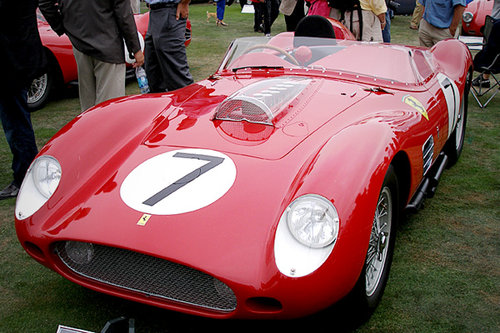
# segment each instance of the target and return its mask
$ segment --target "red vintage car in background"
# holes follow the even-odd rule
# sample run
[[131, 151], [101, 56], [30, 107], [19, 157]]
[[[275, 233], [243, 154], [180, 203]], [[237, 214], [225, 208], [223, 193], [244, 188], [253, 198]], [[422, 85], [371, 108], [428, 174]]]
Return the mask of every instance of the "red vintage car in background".
[[463, 14], [462, 23], [462, 34], [468, 36], [483, 36], [482, 29], [485, 24], [485, 17], [491, 14], [494, 2], [494, 0], [476, 0], [468, 4]]
[[455, 39], [443, 40], [430, 49], [398, 45], [366, 43], [340, 39], [301, 36], [285, 33], [269, 38], [257, 36], [233, 40], [218, 70], [209, 78], [172, 92], [128, 96], [104, 102], [74, 118], [43, 147], [27, 173], [16, 202], [15, 225], [19, 241], [30, 256], [67, 279], [94, 290], [138, 302], [195, 315], [217, 318], [294, 318], [318, 312], [346, 297], [352, 300], [357, 314], [370, 314], [381, 299], [389, 275], [398, 222], [404, 209], [415, 210], [434, 193], [441, 174], [458, 160], [464, 143], [472, 68], [472, 55], [464, 44]]
[[[71, 42], [66, 35], [58, 36], [51, 28], [39, 10], [37, 14], [38, 22], [38, 28], [42, 43], [48, 56], [49, 62], [48, 72], [33, 81], [28, 93], [28, 105], [31, 110], [36, 110], [44, 106], [53, 90], [68, 84], [77, 84], [78, 76], [76, 63], [73, 54]], [[147, 31], [149, 16], [149, 12], [145, 12], [147, 13], [134, 15], [136, 21], [138, 32], [144, 37]], [[186, 27], [186, 40], [185, 45], [188, 46], [191, 41], [191, 23], [188, 19]], [[126, 76], [129, 78], [134, 76], [133, 71], [129, 71]]]

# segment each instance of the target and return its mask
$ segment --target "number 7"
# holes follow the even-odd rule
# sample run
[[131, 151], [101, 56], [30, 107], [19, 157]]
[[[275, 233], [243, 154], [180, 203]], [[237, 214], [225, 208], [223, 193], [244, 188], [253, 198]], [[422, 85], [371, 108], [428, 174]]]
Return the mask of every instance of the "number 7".
[[202, 160], [209, 161], [207, 163], [183, 177], [176, 181], [170, 185], [152, 196], [142, 203], [149, 206], [153, 206], [173, 193], [194, 180], [210, 170], [214, 168], [223, 162], [224, 158], [213, 156], [197, 154], [181, 153], [177, 152], [173, 157], [185, 158]]

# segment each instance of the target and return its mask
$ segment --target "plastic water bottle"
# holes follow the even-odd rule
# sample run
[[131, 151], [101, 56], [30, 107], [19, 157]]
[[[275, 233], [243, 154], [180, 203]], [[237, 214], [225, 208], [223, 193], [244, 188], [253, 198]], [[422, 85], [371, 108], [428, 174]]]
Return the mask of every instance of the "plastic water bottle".
[[148, 82], [145, 70], [144, 69], [142, 66], [138, 66], [140, 67], [136, 67], [136, 76], [140, 90], [140, 91], [142, 94], [147, 93], [150, 91]]

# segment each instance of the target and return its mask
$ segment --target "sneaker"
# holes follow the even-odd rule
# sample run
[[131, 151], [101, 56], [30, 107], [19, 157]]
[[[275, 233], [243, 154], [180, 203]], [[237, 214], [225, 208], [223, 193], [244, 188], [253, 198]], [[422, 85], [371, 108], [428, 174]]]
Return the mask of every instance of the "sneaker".
[[490, 88], [490, 83], [489, 79], [484, 79], [482, 75], [477, 76], [472, 82], [472, 85], [477, 87], [486, 88]]
[[9, 199], [7, 198], [17, 197], [19, 190], [19, 188], [13, 183], [7, 186], [7, 187], [0, 191], [0, 200]]

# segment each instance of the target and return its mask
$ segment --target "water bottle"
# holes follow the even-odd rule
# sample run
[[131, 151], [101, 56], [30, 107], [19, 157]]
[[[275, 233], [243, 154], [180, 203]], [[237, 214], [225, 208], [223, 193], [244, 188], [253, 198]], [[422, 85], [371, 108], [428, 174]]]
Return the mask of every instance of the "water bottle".
[[136, 76], [140, 90], [140, 91], [142, 94], [147, 93], [150, 91], [148, 82], [145, 70], [144, 69], [142, 66], [138, 66], [140, 67], [136, 67]]

